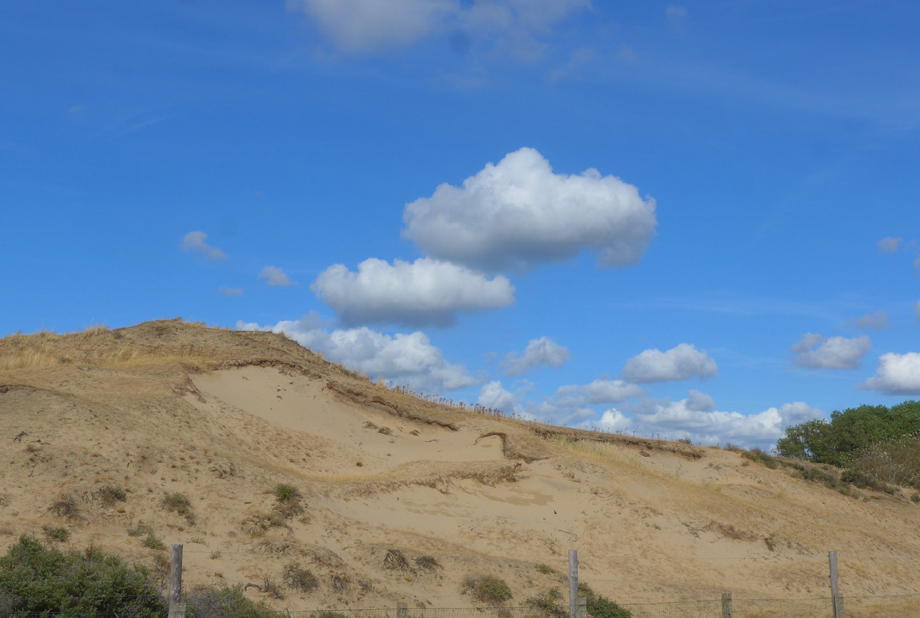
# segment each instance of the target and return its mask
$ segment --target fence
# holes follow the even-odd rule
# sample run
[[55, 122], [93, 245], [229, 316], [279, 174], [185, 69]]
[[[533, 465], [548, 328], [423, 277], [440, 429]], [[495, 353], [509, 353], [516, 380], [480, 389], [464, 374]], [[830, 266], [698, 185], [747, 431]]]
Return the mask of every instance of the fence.
[[[830, 596], [822, 598], [792, 599], [753, 599], [733, 598], [727, 613], [724, 599], [682, 601], [655, 603], [623, 603], [619, 605], [630, 614], [610, 615], [611, 618], [681, 618], [833, 618], [832, 602]], [[302, 618], [568, 618], [567, 608], [561, 608], [557, 614], [528, 607], [486, 607], [482, 608], [335, 609], [300, 611], [279, 610], [279, 617]], [[857, 596], [845, 597], [845, 618], [920, 618], [920, 593], [911, 595]], [[0, 607], [0, 618], [58, 618], [63, 615], [70, 616], [74, 614], [4, 612]], [[133, 615], [130, 611], [94, 612], [82, 618], [125, 618]]]

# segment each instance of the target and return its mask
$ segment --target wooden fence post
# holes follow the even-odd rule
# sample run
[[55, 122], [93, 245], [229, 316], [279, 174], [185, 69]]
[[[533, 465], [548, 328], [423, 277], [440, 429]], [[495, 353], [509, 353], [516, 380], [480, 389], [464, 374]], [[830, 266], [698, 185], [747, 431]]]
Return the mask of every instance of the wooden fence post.
[[569, 578], [570, 610], [570, 618], [577, 618], [578, 580], [578, 563], [577, 550], [568, 550], [569, 566]]
[[732, 596], [732, 592], [722, 593], [722, 618], [733, 618]]
[[396, 618], [408, 618], [408, 603], [402, 602], [397, 604]]
[[578, 597], [577, 601], [576, 614], [576, 618], [587, 618], [587, 599], [584, 597]]
[[169, 618], [185, 618], [185, 604], [180, 602], [181, 598], [182, 576], [182, 565], [183, 545], [174, 543], [171, 547], [171, 556], [168, 603], [169, 601]]
[[844, 610], [843, 597], [839, 594], [838, 579], [837, 551], [829, 551], [830, 584], [832, 595], [833, 618], [844, 618]]

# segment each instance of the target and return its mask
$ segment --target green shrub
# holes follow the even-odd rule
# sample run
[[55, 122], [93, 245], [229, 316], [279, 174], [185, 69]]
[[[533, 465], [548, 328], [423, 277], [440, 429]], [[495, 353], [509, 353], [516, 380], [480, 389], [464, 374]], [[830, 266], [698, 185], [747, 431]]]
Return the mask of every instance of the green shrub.
[[4, 591], [6, 608], [11, 616], [45, 615], [57, 618], [99, 618], [117, 615], [132, 618], [161, 618], [166, 615], [166, 606], [149, 571], [137, 565], [129, 567], [120, 558], [91, 549], [81, 552], [64, 553], [55, 548], [47, 548], [34, 537], [23, 535], [0, 560], [0, 590]]
[[541, 563], [536, 566], [537, 571], [542, 574], [549, 575], [555, 572], [553, 568], [547, 564]]
[[118, 502], [126, 502], [127, 498], [127, 494], [124, 489], [115, 485], [109, 484], [97, 490], [96, 494], [101, 503], [105, 506], [111, 506]]
[[301, 496], [299, 490], [295, 487], [291, 485], [283, 483], [279, 483], [274, 488], [272, 492], [278, 503], [287, 503], [300, 501]]
[[286, 618], [287, 614], [270, 609], [262, 602], [253, 602], [245, 596], [243, 586], [238, 584], [232, 587], [210, 588], [196, 588], [186, 595], [187, 610], [186, 618]]
[[596, 594], [587, 583], [579, 583], [579, 595], [586, 597], [587, 613], [590, 618], [631, 618], [632, 615], [630, 611], [611, 600], [601, 595]]
[[45, 534], [49, 539], [61, 542], [66, 542], [70, 536], [70, 532], [64, 527], [59, 527], [43, 526], [43, 530]]
[[568, 608], [562, 607], [562, 596], [558, 589], [554, 588], [550, 588], [539, 595], [526, 599], [525, 606], [529, 609], [535, 612], [540, 616], [546, 618], [566, 618], [569, 613]]
[[770, 469], [775, 469], [779, 467], [779, 465], [774, 457], [771, 456], [759, 448], [752, 448], [741, 453], [742, 457], [749, 460], [763, 465]]
[[128, 536], [133, 537], [138, 537], [146, 535], [153, 535], [153, 530], [149, 525], [140, 524], [134, 528], [129, 528], [127, 531]]
[[164, 542], [158, 538], [150, 531], [147, 536], [142, 543], [143, 546], [149, 548], [157, 550], [163, 550], [167, 549], [167, 548]]
[[464, 582], [464, 586], [467, 592], [477, 601], [494, 605], [500, 604], [512, 599], [512, 593], [510, 588], [507, 583], [503, 580], [493, 576], [468, 576]]
[[194, 524], [195, 518], [189, 498], [183, 494], [179, 493], [172, 493], [165, 496], [162, 503], [167, 510], [174, 512], [184, 517], [190, 524]]

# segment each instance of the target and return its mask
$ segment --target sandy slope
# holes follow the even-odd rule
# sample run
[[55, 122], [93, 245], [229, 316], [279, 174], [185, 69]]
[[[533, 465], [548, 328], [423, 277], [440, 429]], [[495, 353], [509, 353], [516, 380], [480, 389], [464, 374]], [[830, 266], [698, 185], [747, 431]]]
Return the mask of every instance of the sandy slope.
[[[126, 531], [144, 523], [165, 543], [185, 543], [186, 584], [281, 581], [284, 567], [293, 563], [312, 570], [321, 584], [309, 595], [285, 589], [281, 608], [392, 606], [401, 599], [419, 606], [461, 607], [474, 604], [460, 589], [466, 575], [494, 573], [509, 581], [517, 603], [562, 582], [568, 548], [579, 549], [583, 577], [598, 591], [625, 602], [717, 597], [725, 589], [743, 597], [801, 597], [827, 594], [826, 550], [840, 552], [842, 589], [850, 595], [920, 592], [920, 508], [905, 497], [863, 492], [857, 499], [746, 461], [734, 452], [654, 441], [565, 431], [443, 407], [394, 392], [324, 361], [284, 338], [266, 333], [239, 333], [172, 321], [65, 336], [6, 337], [0, 344], [0, 544], [9, 545], [23, 531], [42, 535], [42, 525], [64, 525], [72, 531], [71, 546], [96, 545], [157, 566], [165, 552], [146, 548]], [[275, 501], [270, 490], [281, 481], [301, 490], [303, 511], [272, 520]], [[191, 499], [195, 522], [163, 508], [163, 495], [179, 491]], [[74, 520], [57, 518], [48, 508], [66, 494], [73, 496], [81, 514]], [[105, 505], [98, 490], [110, 483], [127, 489], [127, 501]], [[423, 556], [435, 557], [441, 568], [423, 570], [413, 560]], [[398, 550], [408, 563], [393, 569], [392, 550]], [[541, 573], [541, 562], [558, 572]]]

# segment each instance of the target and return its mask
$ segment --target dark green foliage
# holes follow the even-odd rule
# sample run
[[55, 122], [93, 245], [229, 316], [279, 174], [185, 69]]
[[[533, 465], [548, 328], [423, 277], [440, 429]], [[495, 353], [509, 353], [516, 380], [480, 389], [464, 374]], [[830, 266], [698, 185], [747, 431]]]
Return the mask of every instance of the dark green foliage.
[[754, 462], [760, 463], [770, 469], [776, 469], [779, 465], [775, 459], [759, 448], [753, 448], [741, 453], [742, 457]]
[[256, 603], [246, 598], [242, 584], [231, 587], [213, 588], [200, 588], [194, 590], [186, 596], [187, 609], [186, 618], [287, 618], [285, 613], [272, 610], [262, 602]]
[[320, 610], [313, 614], [312, 618], [346, 618], [345, 614], [329, 610]]
[[512, 599], [512, 593], [510, 588], [507, 583], [503, 580], [493, 576], [468, 576], [464, 582], [464, 586], [469, 594], [477, 601], [494, 605], [498, 605]]
[[180, 493], [174, 493], [165, 495], [163, 502], [163, 506], [168, 510], [183, 516], [190, 524], [194, 524], [195, 518], [189, 498]]
[[64, 527], [59, 527], [43, 526], [43, 530], [45, 534], [49, 539], [61, 542], [66, 542], [70, 536], [70, 532]]
[[832, 413], [830, 422], [823, 420], [814, 420], [786, 428], [786, 435], [777, 442], [777, 452], [783, 456], [842, 467], [846, 467], [855, 453], [873, 444], [900, 438], [920, 432], [920, 401], [907, 401], [890, 408], [883, 406], [862, 406]]
[[129, 567], [120, 558], [90, 549], [83, 552], [62, 552], [55, 548], [47, 548], [34, 537], [23, 535], [0, 560], [0, 590], [4, 591], [5, 616], [16, 618], [45, 613], [60, 618], [108, 618], [116, 613], [121, 618], [165, 618], [166, 606], [149, 572], [140, 566]]
[[601, 595], [597, 594], [589, 587], [587, 583], [579, 583], [579, 595], [586, 597], [587, 613], [590, 618], [632, 618], [631, 612], [627, 609]]
[[528, 609], [532, 610], [542, 617], [549, 618], [567, 618], [569, 609], [562, 606], [562, 596], [558, 589], [554, 588], [550, 588], [539, 595], [529, 598], [525, 601], [525, 605]]

